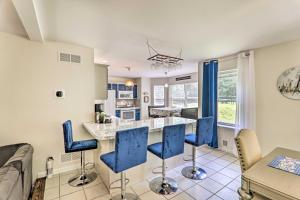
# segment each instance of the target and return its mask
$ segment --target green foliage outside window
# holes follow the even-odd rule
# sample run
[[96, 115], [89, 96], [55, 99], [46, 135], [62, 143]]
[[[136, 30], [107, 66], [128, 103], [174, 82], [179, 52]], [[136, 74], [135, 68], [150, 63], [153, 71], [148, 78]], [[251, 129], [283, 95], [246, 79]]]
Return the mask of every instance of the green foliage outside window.
[[223, 71], [219, 72], [218, 81], [218, 122], [220, 123], [231, 124], [235, 124], [236, 120], [236, 91], [237, 75], [237, 71], [235, 70], [226, 70], [228, 71]]
[[236, 118], [236, 103], [226, 103], [218, 102], [218, 121], [223, 123], [230, 124], [235, 124]]

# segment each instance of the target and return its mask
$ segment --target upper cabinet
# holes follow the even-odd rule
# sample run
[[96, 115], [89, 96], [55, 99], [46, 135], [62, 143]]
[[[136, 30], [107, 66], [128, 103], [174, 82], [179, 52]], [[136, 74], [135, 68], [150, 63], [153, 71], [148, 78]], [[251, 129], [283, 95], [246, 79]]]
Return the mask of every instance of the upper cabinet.
[[135, 99], [139, 98], [138, 97], [137, 91], [138, 87], [137, 85], [131, 86], [126, 86], [125, 84], [119, 83], [121, 84], [113, 83], [108, 83], [107, 85], [107, 89], [110, 90], [115, 90], [116, 92], [116, 98], [118, 98], [119, 91], [132, 91], [133, 93], [133, 98]]
[[126, 87], [125, 84], [118, 84], [118, 91], [126, 91]]
[[111, 90], [115, 90], [116, 92], [115, 91], [116, 97], [117, 99], [118, 97], [118, 84], [111, 84]]
[[137, 85], [134, 85], [133, 88], [133, 98], [136, 99], [137, 99]]
[[94, 72], [95, 76], [95, 100], [103, 100], [107, 99], [108, 81], [108, 70], [106, 65], [96, 64], [95, 63], [95, 68]]

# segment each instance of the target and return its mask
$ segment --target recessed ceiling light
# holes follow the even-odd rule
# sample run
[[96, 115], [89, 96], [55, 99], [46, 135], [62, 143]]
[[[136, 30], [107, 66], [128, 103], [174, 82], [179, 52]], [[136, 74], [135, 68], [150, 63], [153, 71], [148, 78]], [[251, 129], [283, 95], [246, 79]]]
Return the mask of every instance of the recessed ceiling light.
[[127, 80], [125, 84], [125, 85], [130, 87], [134, 86], [134, 82], [131, 80]]

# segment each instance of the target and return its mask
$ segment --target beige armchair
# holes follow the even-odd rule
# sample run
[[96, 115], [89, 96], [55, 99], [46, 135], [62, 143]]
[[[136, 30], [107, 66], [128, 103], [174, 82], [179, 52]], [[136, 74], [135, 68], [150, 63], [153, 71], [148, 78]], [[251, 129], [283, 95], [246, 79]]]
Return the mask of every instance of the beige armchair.
[[[258, 161], [262, 158], [262, 156], [260, 146], [255, 132], [251, 130], [247, 129], [242, 129], [238, 134], [235, 140], [242, 172], [244, 172], [252, 166]], [[267, 200], [268, 199], [258, 194], [249, 195], [245, 193], [240, 189], [238, 191], [239, 194], [241, 199], [263, 200]]]

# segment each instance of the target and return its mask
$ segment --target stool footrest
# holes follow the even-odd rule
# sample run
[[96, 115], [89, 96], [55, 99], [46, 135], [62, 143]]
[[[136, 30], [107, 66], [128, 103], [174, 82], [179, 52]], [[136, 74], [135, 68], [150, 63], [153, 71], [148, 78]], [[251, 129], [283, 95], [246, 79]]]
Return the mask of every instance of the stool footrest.
[[[117, 179], [119, 180], [116, 180], [110, 183], [109, 186], [109, 190], [112, 189], [120, 189], [121, 187], [122, 186], [117, 187], [119, 186], [113, 187], [111, 187], [112, 185], [120, 181], [121, 181], [121, 179]], [[130, 181], [127, 177], [125, 180], [125, 185], [127, 185]]]
[[[184, 161], [192, 161], [193, 159], [192, 160], [193, 155], [185, 155], [183, 158]], [[192, 157], [190, 158], [185, 158], [187, 157]]]

